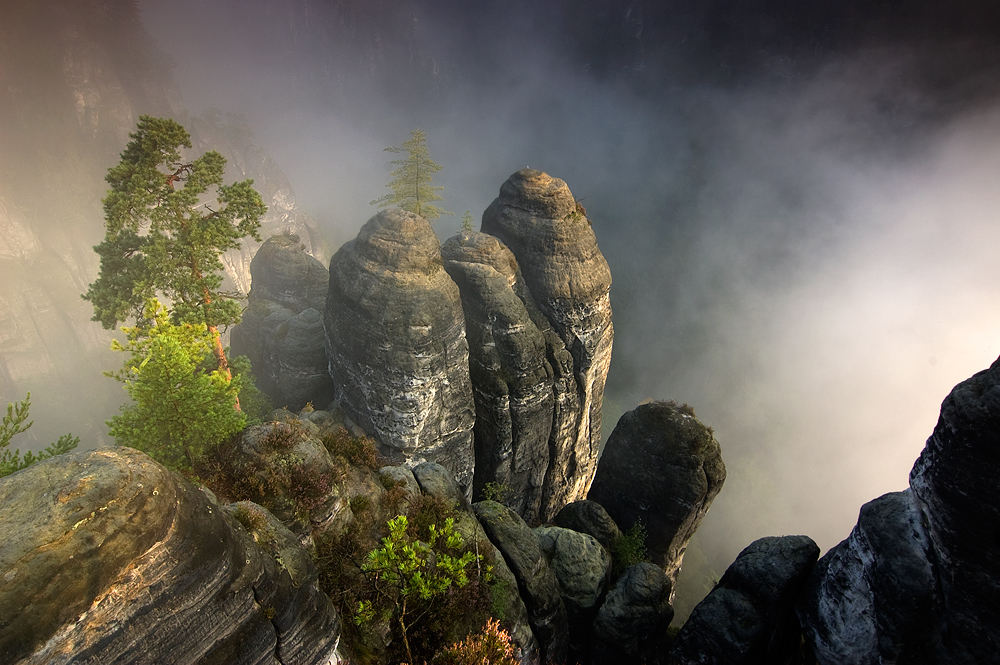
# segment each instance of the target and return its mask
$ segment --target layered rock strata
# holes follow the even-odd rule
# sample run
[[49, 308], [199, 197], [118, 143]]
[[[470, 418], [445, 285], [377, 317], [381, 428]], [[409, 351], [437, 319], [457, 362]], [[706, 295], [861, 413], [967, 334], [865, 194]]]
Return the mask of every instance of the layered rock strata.
[[339, 622], [330, 600], [319, 589], [309, 571], [297, 571], [298, 586], [276, 560], [261, 550], [243, 526], [202, 492], [141, 453], [127, 448], [104, 449], [47, 459], [0, 481], [0, 521], [7, 531], [0, 545], [0, 618], [0, 661], [11, 663], [55, 663], [88, 662], [134, 664], [172, 662], [229, 663], [338, 663]]
[[465, 233], [448, 240], [441, 249], [445, 268], [460, 288], [469, 346], [470, 370], [476, 409], [475, 440], [476, 462], [474, 495], [481, 498], [486, 483], [496, 483], [508, 489], [507, 504], [529, 522], [538, 521], [540, 512], [549, 513], [550, 506], [542, 506], [543, 489], [550, 466], [550, 440], [555, 409], [554, 373], [547, 357], [546, 332], [553, 333], [533, 302], [512, 253], [497, 238], [481, 233]]
[[471, 493], [474, 462], [473, 431], [475, 411], [469, 374], [469, 357], [461, 299], [457, 286], [443, 269], [439, 242], [426, 219], [396, 208], [379, 212], [364, 225], [356, 239], [345, 244], [332, 258], [325, 316], [327, 354], [340, 405], [348, 416], [375, 438], [384, 454], [411, 467], [425, 461], [437, 462], [453, 473], [465, 492]]
[[308, 403], [325, 406], [333, 398], [333, 384], [328, 370], [322, 312], [324, 308], [329, 282], [328, 270], [316, 259], [308, 254], [296, 234], [282, 234], [271, 237], [262, 244], [250, 264], [252, 283], [247, 308], [240, 323], [231, 331], [231, 346], [234, 355], [248, 355], [258, 387], [275, 404], [297, 412]]
[[[613, 336], [610, 300], [611, 274], [582, 206], [577, 203], [565, 182], [536, 170], [524, 169], [512, 175], [501, 187], [500, 194], [483, 214], [482, 231], [502, 240], [516, 258], [528, 290], [556, 334], [547, 340], [547, 353], [555, 375], [555, 413], [550, 441], [549, 467], [543, 491], [541, 514], [546, 521], [566, 503], [584, 498], [592, 480], [601, 441], [601, 413], [605, 381], [610, 362]], [[568, 351], [572, 359], [572, 381], [559, 361], [559, 351]]]
[[944, 401], [936, 427], [910, 474], [910, 489], [883, 496], [865, 505], [850, 536], [819, 560], [799, 603], [798, 614], [820, 665], [839, 663], [849, 665], [887, 662], [972, 664], [1000, 661], [1000, 565], [996, 545], [1000, 540], [1000, 505], [995, 486], [1000, 467], [1000, 360], [957, 386]]
[[625, 530], [640, 521], [648, 532], [646, 544], [653, 562], [662, 567], [673, 585], [676, 580], [688, 542], [700, 524], [726, 479], [720, 446], [710, 429], [697, 420], [691, 408], [670, 402], [650, 402], [624, 414], [608, 439], [588, 498], [602, 505], [617, 525]]
[[819, 547], [807, 536], [762, 537], [743, 550], [708, 596], [698, 604], [679, 634], [674, 655], [677, 665], [702, 665], [710, 663], [725, 663], [729, 665], [775, 665], [796, 662], [801, 642], [801, 630], [793, 610], [793, 604], [819, 555]]

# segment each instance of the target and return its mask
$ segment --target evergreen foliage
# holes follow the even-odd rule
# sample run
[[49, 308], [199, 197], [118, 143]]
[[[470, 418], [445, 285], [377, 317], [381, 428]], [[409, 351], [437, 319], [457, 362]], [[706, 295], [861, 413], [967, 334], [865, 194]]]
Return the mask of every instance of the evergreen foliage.
[[119, 444], [138, 448], [169, 468], [191, 470], [207, 449], [242, 429], [246, 423], [246, 415], [233, 407], [244, 379], [241, 375], [231, 378], [215, 366], [205, 367], [205, 359], [212, 356], [214, 339], [205, 323], [171, 323], [165, 308], [152, 298], [141, 314], [144, 325], [124, 328], [127, 339], [124, 345], [115, 341], [111, 348], [129, 354], [122, 369], [108, 375], [122, 382], [134, 403], [123, 405], [120, 413], [108, 421], [111, 434]]
[[411, 131], [411, 139], [403, 143], [401, 147], [386, 147], [385, 152], [398, 153], [406, 152], [408, 156], [390, 162], [398, 167], [390, 173], [392, 180], [386, 185], [392, 192], [370, 202], [379, 207], [395, 206], [419, 215], [429, 220], [453, 213], [435, 206], [432, 202], [444, 200], [439, 194], [443, 187], [432, 185], [432, 175], [443, 168], [430, 159], [426, 143], [426, 133], [419, 129]]
[[100, 257], [100, 273], [83, 297], [94, 305], [94, 319], [109, 329], [132, 318], [140, 329], [150, 324], [142, 315], [147, 300], [161, 295], [171, 302], [173, 323], [204, 324], [213, 337], [213, 349], [220, 370], [230, 373], [217, 328], [240, 321], [240, 294], [222, 292], [221, 253], [239, 247], [242, 240], [248, 236], [260, 241], [258, 230], [266, 208], [250, 179], [228, 185], [222, 184], [226, 158], [212, 150], [191, 161], [182, 157], [181, 150], [193, 147], [188, 132], [174, 120], [142, 116], [117, 165], [109, 169], [106, 179], [111, 187], [103, 201], [106, 231], [105, 240], [93, 248]]
[[461, 222], [461, 228], [463, 232], [468, 233], [472, 233], [474, 230], [474, 219], [471, 213], [468, 209], [463, 215]]
[[0, 422], [0, 478], [9, 475], [43, 459], [68, 452], [76, 448], [80, 439], [69, 434], [61, 435], [58, 440], [36, 455], [29, 451], [22, 457], [18, 448], [12, 453], [8, 448], [12, 438], [18, 434], [26, 431], [33, 425], [33, 421], [25, 423], [29, 416], [30, 402], [30, 391], [23, 401], [16, 403], [8, 403], [6, 413]]

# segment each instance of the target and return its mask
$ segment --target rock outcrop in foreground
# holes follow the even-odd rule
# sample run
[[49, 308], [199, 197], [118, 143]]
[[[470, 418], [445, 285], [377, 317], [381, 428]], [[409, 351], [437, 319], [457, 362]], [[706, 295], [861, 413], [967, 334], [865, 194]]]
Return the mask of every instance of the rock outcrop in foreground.
[[[605, 381], [610, 362], [613, 337], [610, 298], [611, 274], [583, 208], [578, 204], [565, 182], [536, 170], [524, 169], [512, 175], [501, 187], [500, 194], [483, 214], [482, 231], [499, 239], [513, 253], [532, 298], [556, 334], [547, 338], [547, 356], [553, 364], [555, 406], [549, 460], [540, 511], [543, 520], [550, 519], [563, 505], [585, 497], [592, 480], [601, 441], [601, 414]], [[560, 355], [568, 351], [572, 359], [572, 368], [563, 366]]]
[[1000, 359], [988, 369], [957, 385], [943, 403], [938, 423], [910, 474], [910, 489], [885, 495], [864, 506], [852, 535], [821, 558], [799, 603], [798, 614], [820, 665], [845, 665], [889, 662], [970, 664], [1000, 662], [1000, 557], [996, 546], [1000, 539], [1000, 503], [996, 484], [1000, 473]]
[[327, 353], [339, 403], [348, 416], [376, 439], [384, 454], [411, 467], [423, 461], [437, 462], [452, 472], [466, 492], [471, 492], [474, 462], [472, 430], [475, 418], [464, 317], [458, 288], [443, 268], [439, 242], [426, 219], [397, 208], [380, 211], [363, 226], [357, 238], [345, 244], [332, 258], [325, 316]]
[[333, 397], [333, 383], [328, 373], [322, 312], [324, 308], [329, 279], [328, 270], [316, 259], [308, 254], [296, 234], [280, 234], [267, 239], [260, 247], [250, 264], [252, 283], [247, 308], [240, 323], [231, 330], [232, 355], [247, 355], [251, 362], [257, 386], [276, 406], [298, 411], [311, 401], [317, 406], [326, 406]]
[[[320, 591], [307, 558], [292, 566], [296, 581], [271, 555], [264, 553], [244, 527], [204, 493], [139, 452], [126, 448], [103, 449], [48, 458], [0, 481], [0, 521], [6, 530], [0, 549], [0, 661], [7, 663], [58, 663], [81, 662], [134, 664], [171, 662], [300, 664], [337, 662], [338, 617], [328, 597]], [[259, 526], [282, 531], [282, 543], [295, 540], [273, 517]]]
[[651, 402], [640, 406], [622, 416], [607, 442], [588, 498], [602, 505], [620, 528], [626, 529], [641, 521], [648, 533], [647, 546], [653, 562], [663, 568], [671, 583], [675, 583], [688, 542], [700, 524], [715, 497], [722, 488], [726, 473], [719, 444], [710, 430], [697, 420], [690, 408], [670, 402]]

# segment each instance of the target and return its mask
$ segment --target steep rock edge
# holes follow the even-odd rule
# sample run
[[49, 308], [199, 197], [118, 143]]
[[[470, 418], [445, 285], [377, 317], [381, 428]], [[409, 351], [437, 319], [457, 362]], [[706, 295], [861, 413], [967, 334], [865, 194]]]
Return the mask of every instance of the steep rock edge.
[[442, 247], [445, 269], [458, 286], [461, 294], [469, 348], [470, 373], [476, 410], [474, 496], [481, 498], [487, 483], [496, 483], [506, 489], [505, 503], [529, 522], [537, 522], [542, 506], [543, 489], [549, 470], [549, 443], [555, 411], [554, 374], [546, 355], [546, 339], [529, 312], [529, 308], [537, 310], [528, 292], [514, 256], [497, 238], [481, 233], [468, 233], [450, 238]]
[[257, 386], [276, 405], [298, 412], [308, 403], [325, 406], [333, 399], [333, 383], [328, 371], [322, 313], [324, 309], [329, 280], [328, 270], [315, 258], [306, 252], [306, 247], [295, 234], [279, 234], [264, 241], [250, 263], [252, 286], [242, 321], [231, 330], [232, 355], [247, 355], [251, 362]]
[[885, 495], [865, 505], [850, 536], [828, 552], [817, 564], [798, 605], [798, 614], [820, 665], [889, 662], [972, 664], [1000, 661], [1000, 561], [996, 545], [1000, 540], [1000, 501], [996, 500], [996, 479], [1000, 474], [1000, 360], [955, 387], [943, 402], [938, 422], [910, 473], [910, 489]]
[[245, 529], [201, 491], [139, 452], [125, 448], [103, 449], [45, 460], [0, 481], [0, 519], [7, 533], [0, 547], [0, 606], [5, 608], [0, 628], [0, 652], [6, 662], [35, 663], [99, 662], [104, 663], [156, 663], [168, 652], [176, 662], [228, 663], [337, 663], [338, 619], [331, 603], [313, 579], [294, 585], [288, 572], [260, 549]]
[[356, 239], [345, 244], [332, 258], [325, 313], [326, 347], [338, 403], [348, 416], [376, 439], [384, 454], [411, 467], [425, 461], [437, 462], [453, 473], [467, 495], [471, 493], [474, 463], [473, 432], [475, 409], [469, 372], [469, 354], [460, 291], [443, 268], [439, 242], [426, 219], [396, 208], [380, 211], [363, 226]]
[[[601, 414], [605, 381], [610, 363], [613, 338], [610, 298], [611, 274], [607, 263], [599, 249], [589, 220], [564, 181], [536, 170], [524, 169], [514, 174], [502, 185], [499, 195], [484, 212], [481, 230], [500, 239], [516, 257], [528, 289], [572, 360], [573, 381], [556, 381], [556, 410], [550, 442], [549, 466], [540, 510], [543, 520], [548, 520], [565, 504], [585, 497], [592, 481], [601, 442]], [[550, 363], [557, 356], [559, 346], [553, 339], [549, 346]]]

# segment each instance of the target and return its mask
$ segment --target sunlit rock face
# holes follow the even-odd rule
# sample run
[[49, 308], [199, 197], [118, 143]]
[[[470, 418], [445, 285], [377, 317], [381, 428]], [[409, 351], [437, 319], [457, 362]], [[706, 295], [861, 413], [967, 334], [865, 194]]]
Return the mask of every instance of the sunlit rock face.
[[[497, 238], [481, 233], [469, 233], [450, 238], [442, 248], [445, 268], [459, 287], [464, 310], [470, 358], [470, 371], [476, 410], [475, 438], [476, 460], [474, 495], [480, 498], [486, 483], [498, 483], [506, 488], [505, 503], [529, 522], [538, 521], [549, 462], [549, 443], [554, 415], [554, 373], [546, 355], [547, 343], [543, 329], [552, 334], [528, 292], [512, 253]], [[544, 329], [535, 324], [538, 319]]]
[[440, 244], [426, 219], [396, 208], [379, 212], [363, 226], [356, 239], [345, 244], [331, 260], [325, 319], [329, 371], [335, 382], [338, 402], [348, 416], [375, 438], [385, 454], [411, 467], [424, 461], [437, 462], [453, 473], [465, 492], [471, 492], [474, 466], [473, 433], [475, 414], [469, 371], [469, 356], [460, 291], [442, 266]]
[[955, 387], [942, 405], [939, 421], [910, 474], [910, 490], [888, 494], [865, 505], [850, 536], [820, 559], [799, 605], [799, 616], [820, 664], [901, 662], [916, 663], [977, 663], [1000, 662], [1000, 505], [996, 481], [1000, 475], [1000, 361]]
[[[0, 544], [0, 661], [7, 663], [145, 663], [182, 662], [223, 663], [335, 663], [340, 625], [330, 600], [319, 589], [308, 561], [294, 567], [295, 580], [272, 556], [261, 550], [243, 526], [202, 492], [140, 452], [125, 448], [104, 449], [49, 458], [0, 481], [0, 520], [5, 532]], [[271, 517], [271, 529], [284, 529]], [[283, 541], [293, 537], [282, 530]]]
[[[502, 186], [499, 195], [483, 214], [482, 231], [500, 239], [513, 253], [522, 272], [526, 286], [572, 360], [572, 377], [562, 374], [558, 359], [554, 362], [556, 410], [550, 444], [550, 472], [546, 478], [541, 513], [546, 520], [565, 504], [585, 497], [593, 477], [601, 440], [601, 415], [604, 387], [611, 356], [613, 333], [609, 293], [611, 282], [610, 269], [599, 249], [589, 221], [564, 181], [535, 170], [525, 169], [513, 174]], [[556, 357], [559, 349], [550, 343], [550, 356]]]
[[281, 234], [270, 238], [263, 243], [250, 264], [253, 285], [242, 321], [231, 331], [231, 346], [234, 355], [246, 354], [251, 361], [258, 388], [268, 396], [274, 405], [297, 411], [310, 402], [319, 407], [325, 407], [333, 397], [333, 385], [327, 367], [322, 312], [324, 308], [329, 279], [328, 271], [319, 261], [309, 254], [297, 235]]
[[670, 402], [650, 402], [624, 414], [609, 437], [592, 486], [587, 498], [602, 505], [620, 528], [627, 530], [640, 520], [647, 531], [646, 545], [651, 561], [663, 568], [673, 588], [689, 541], [699, 526], [725, 481], [726, 473], [719, 443], [709, 429], [697, 420], [691, 408]]

